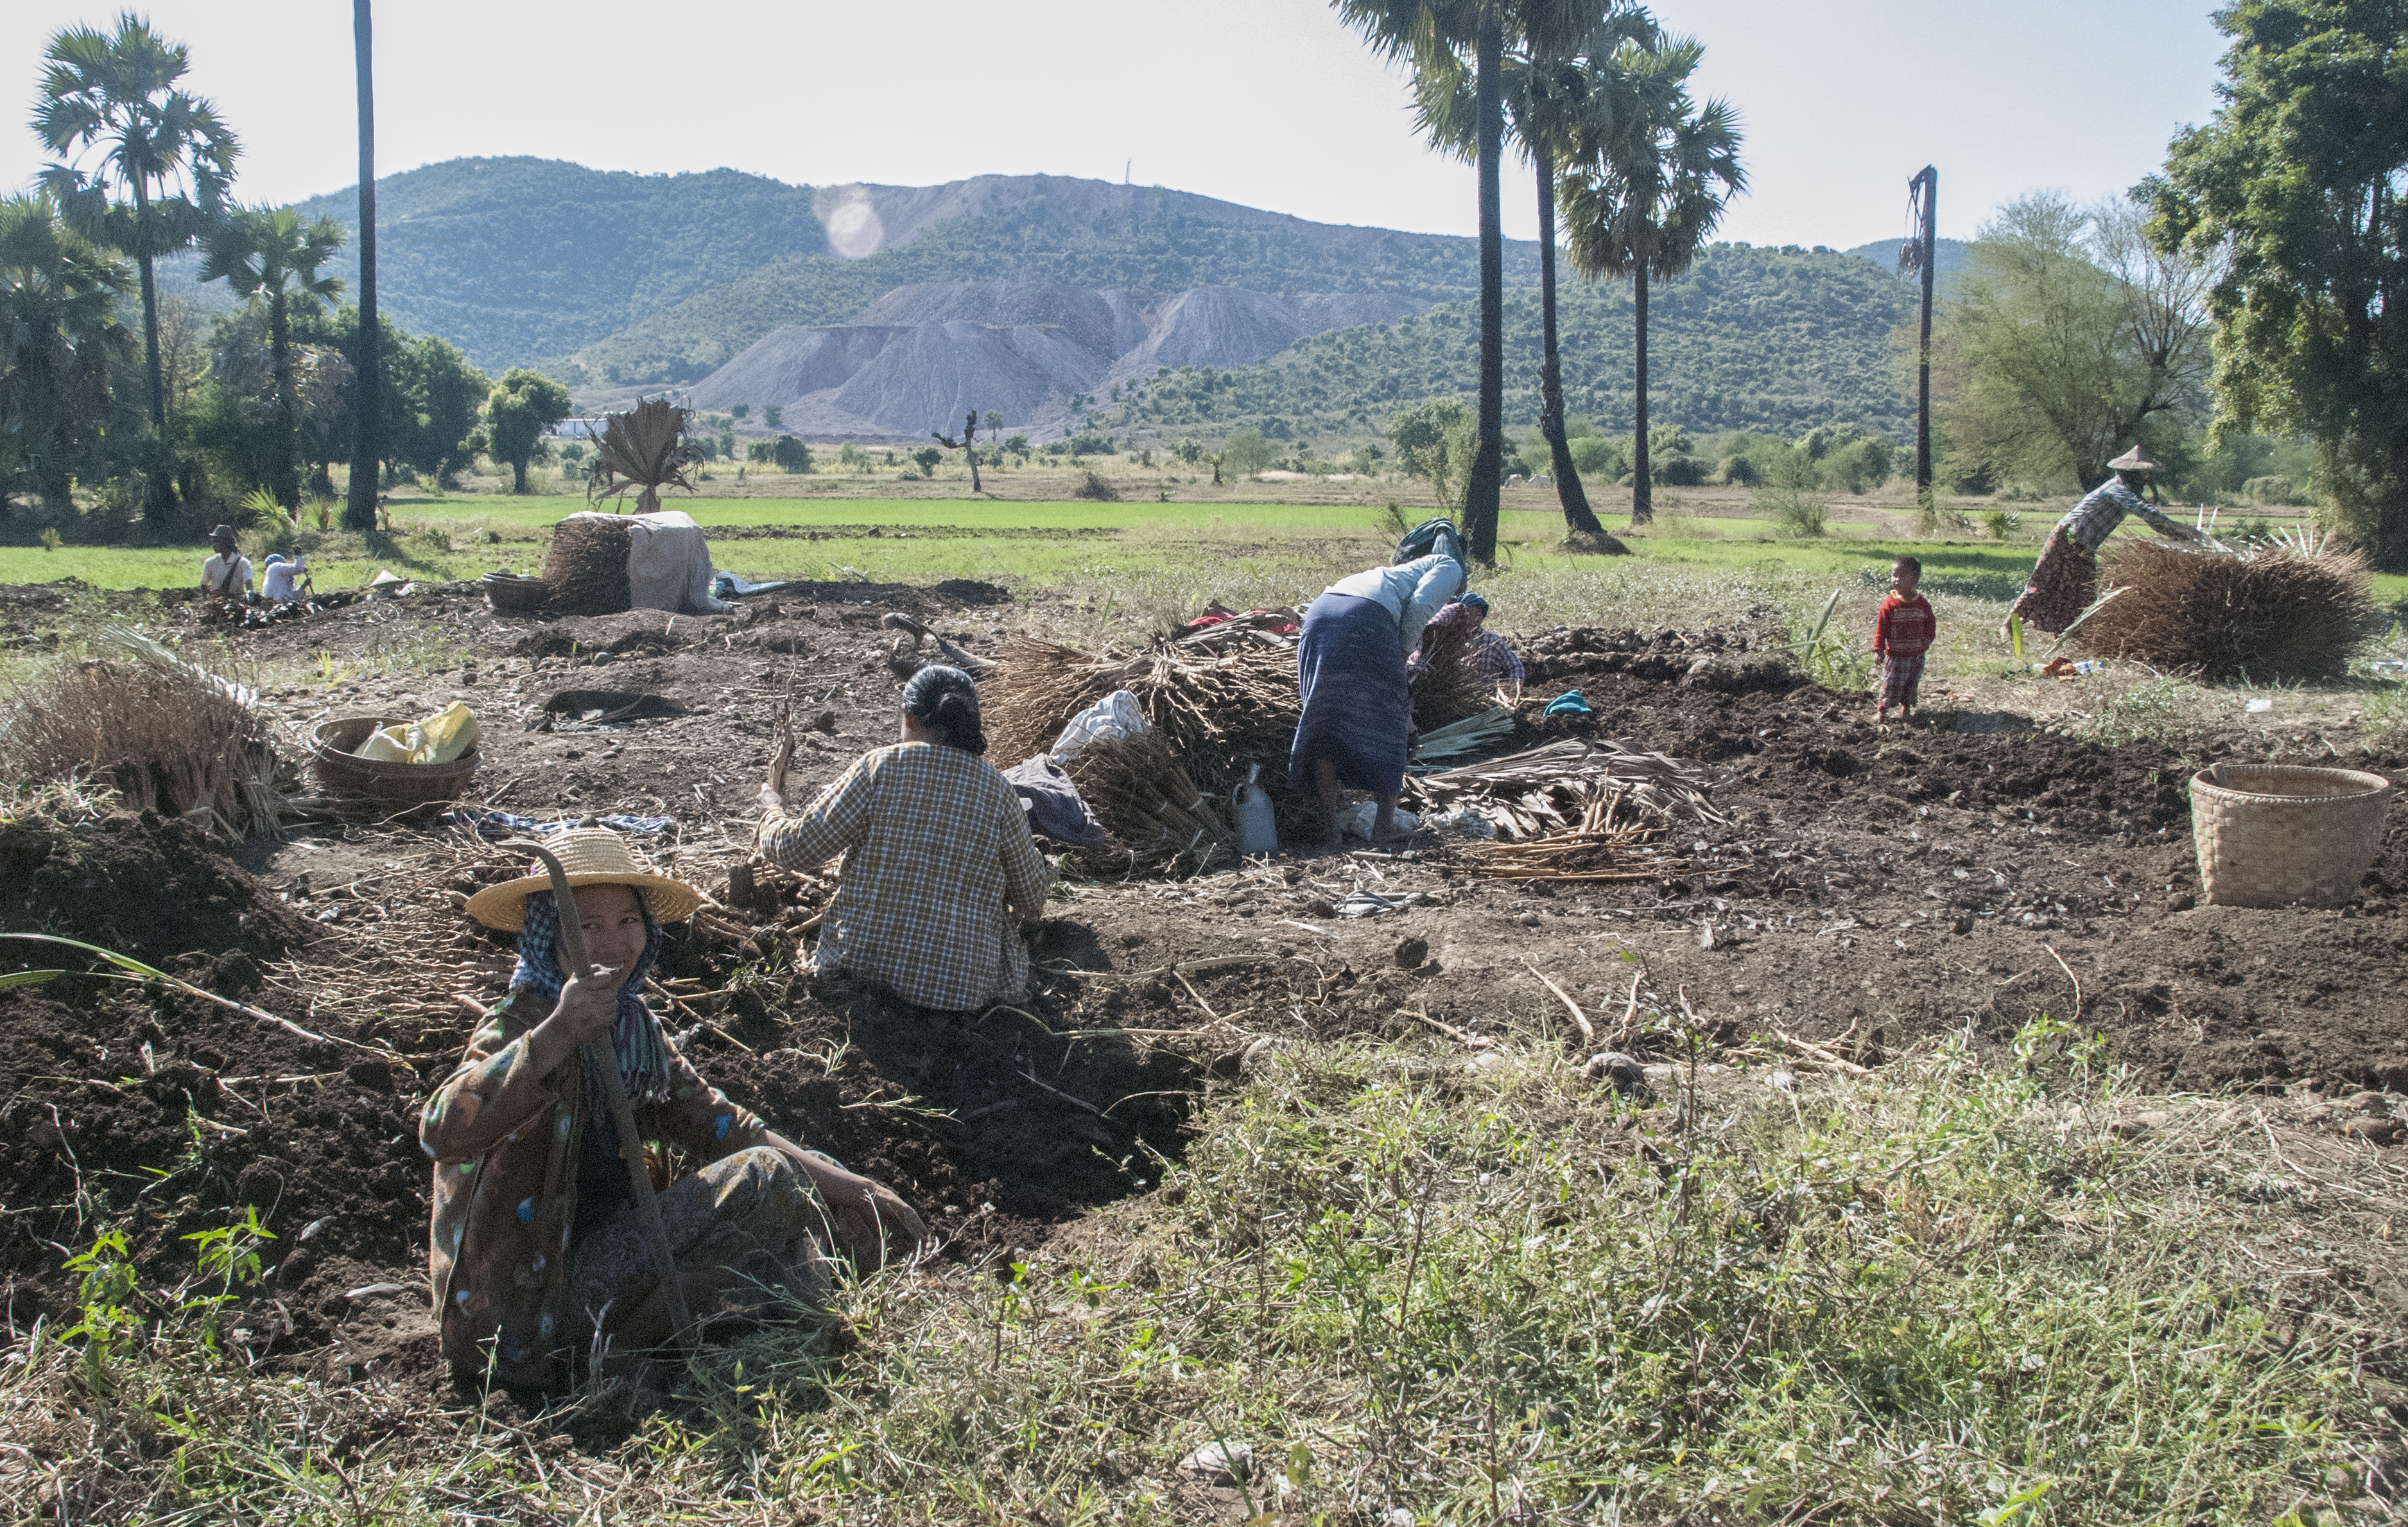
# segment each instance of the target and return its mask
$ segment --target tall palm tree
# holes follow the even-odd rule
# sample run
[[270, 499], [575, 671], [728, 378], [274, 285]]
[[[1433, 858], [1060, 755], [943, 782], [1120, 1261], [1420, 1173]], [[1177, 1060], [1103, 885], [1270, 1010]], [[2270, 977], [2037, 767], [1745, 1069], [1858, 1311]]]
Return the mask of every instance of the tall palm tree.
[[380, 438], [382, 385], [382, 331], [378, 306], [371, 0], [353, 0], [358, 163], [358, 323], [351, 362], [354, 370], [351, 466], [343, 523], [347, 529], [370, 532], [378, 524], [377, 500], [384, 444]]
[[291, 329], [293, 311], [312, 312], [343, 290], [341, 279], [321, 272], [347, 238], [342, 226], [327, 216], [306, 227], [292, 209], [237, 210], [222, 218], [207, 238], [201, 281], [225, 280], [231, 291], [263, 304], [268, 323], [271, 364], [279, 425], [272, 490], [288, 513], [297, 513], [300, 504], [298, 442], [301, 416]]
[[133, 256], [139, 272], [150, 423], [165, 430], [165, 392], [160, 349], [155, 261], [190, 245], [221, 211], [240, 146], [208, 100], [172, 87], [189, 68], [188, 49], [158, 36], [145, 20], [126, 11], [109, 34], [86, 25], [60, 31], [50, 42], [34, 120], [35, 134], [60, 162], [46, 167], [39, 178], [70, 225], [93, 241]]
[[1494, 562], [1502, 457], [1503, 335], [1502, 241], [1498, 170], [1502, 146], [1503, 103], [1500, 77], [1508, 39], [1548, 55], [1562, 53], [1587, 30], [1578, 20], [1582, 7], [1560, 0], [1330, 0], [1342, 20], [1385, 58], [1411, 60], [1417, 76], [1461, 71], [1468, 52], [1472, 74], [1473, 136], [1478, 184], [1480, 306], [1479, 391], [1473, 459], [1467, 483], [1463, 525], [1469, 555], [1484, 563]]
[[[1500, 61], [1500, 91], [1505, 117], [1516, 140], [1533, 164], [1537, 179], [1542, 333], [1541, 430], [1549, 444], [1554, 475], [1569, 532], [1602, 534], [1569, 449], [1561, 380], [1556, 302], [1555, 208], [1557, 164], [1566, 154], [1571, 126], [1579, 122], [1594, 136], [1610, 135], [1620, 107], [1611, 60], [1626, 43], [1656, 41], [1656, 27], [1645, 8], [1613, 0], [1556, 0], [1590, 27], [1570, 55], [1555, 56], [1534, 50], [1526, 41], [1506, 50]], [[1440, 148], [1468, 159], [1475, 151], [1477, 117], [1471, 82], [1461, 68], [1433, 67], [1416, 76], [1417, 108], [1422, 126]]]
[[1702, 57], [1703, 45], [1693, 38], [1627, 44], [1610, 61], [1625, 107], [1603, 130], [1576, 122], [1569, 134], [1567, 168], [1558, 192], [1574, 267], [1586, 276], [1629, 276], [1633, 283], [1636, 348], [1632, 522], [1644, 525], [1653, 519], [1648, 401], [1649, 281], [1674, 278], [1689, 268], [1746, 179], [1739, 161], [1741, 133], [1735, 110], [1719, 98], [1698, 108], [1687, 94], [1686, 81]]
[[[117, 303], [133, 281], [131, 270], [60, 223], [48, 195], [0, 198], [0, 468], [23, 470], [53, 511], [68, 504], [76, 454], [97, 436], [110, 412], [110, 370], [130, 356], [130, 338], [117, 319]], [[0, 502], [5, 500], [6, 479], [0, 477]]]

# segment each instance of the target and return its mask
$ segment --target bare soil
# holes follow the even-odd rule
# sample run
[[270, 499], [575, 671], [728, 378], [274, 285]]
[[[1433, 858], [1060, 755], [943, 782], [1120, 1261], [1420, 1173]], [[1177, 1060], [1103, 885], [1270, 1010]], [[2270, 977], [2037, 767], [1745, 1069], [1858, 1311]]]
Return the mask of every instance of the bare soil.
[[[1094, 1205], [1151, 1189], [1181, 1147], [1197, 1099], [1240, 1074], [1249, 1044], [1348, 1032], [1408, 1035], [1444, 1048], [1501, 1030], [1570, 1032], [1572, 1019], [1536, 974], [1555, 979], [1609, 1040], [1655, 1060], [1684, 1025], [1719, 1046], [1759, 1045], [1783, 1031], [1870, 1065], [1951, 1030], [1998, 1044], [2040, 1012], [2102, 1032], [2114, 1058], [2165, 1090], [2256, 1089], [2286, 1116], [2330, 1125], [2408, 1106], [2408, 1030], [2395, 989], [2408, 850], [2395, 832], [2354, 906], [2332, 912], [2199, 907], [2185, 788], [2192, 770], [2246, 745], [2237, 737], [2102, 748], [2001, 715], [1938, 713], [1877, 730], [1864, 696], [1836, 696], [1740, 653], [1742, 631], [1560, 631], [1535, 655], [1532, 691], [1584, 690], [1593, 716], [1522, 721], [1520, 745], [1567, 734], [1610, 737], [1704, 766], [1725, 824], [1679, 832], [1692, 868], [1645, 882], [1603, 885], [1484, 880], [1457, 843], [1264, 862], [1186, 881], [1068, 886], [1039, 936], [1040, 990], [1021, 1009], [939, 1016], [792, 973], [812, 892], [774, 876], [736, 923], [681, 930], [664, 962], [668, 1020], [705, 1075], [789, 1133], [896, 1186], [966, 1260], [1026, 1248]], [[423, 1315], [427, 1171], [413, 1122], [509, 970], [509, 942], [468, 925], [457, 899], [516, 858], [427, 818], [300, 826], [233, 849], [187, 824], [119, 814], [93, 823], [0, 825], [0, 928], [60, 932], [126, 951], [325, 1036], [320, 1041], [178, 993], [79, 976], [0, 990], [0, 1276], [22, 1321], [73, 1300], [61, 1262], [107, 1218], [130, 1217], [149, 1259], [175, 1269], [182, 1237], [254, 1203], [279, 1237], [251, 1340], [302, 1368], [433, 1375]], [[795, 789], [805, 793], [893, 734], [896, 680], [880, 615], [906, 609], [975, 650], [1021, 617], [986, 586], [800, 585], [719, 617], [496, 618], [466, 585], [328, 612], [235, 638], [296, 735], [327, 714], [412, 714], [466, 698], [486, 727], [473, 802], [538, 816], [624, 811], [673, 818], [655, 853], [724, 899], [768, 752], [771, 704], [791, 687], [808, 729]], [[2399, 773], [2408, 760], [2342, 739], [2294, 738], [2275, 756]], [[57, 610], [31, 591], [0, 591], [13, 643], [45, 646]], [[1347, 921], [1327, 909], [1353, 888], [1425, 898], [1403, 912]], [[675, 702], [612, 729], [583, 729], [599, 695]], [[409, 653], [409, 665], [339, 678], [365, 655]], [[11, 944], [8, 968], [82, 963]]]

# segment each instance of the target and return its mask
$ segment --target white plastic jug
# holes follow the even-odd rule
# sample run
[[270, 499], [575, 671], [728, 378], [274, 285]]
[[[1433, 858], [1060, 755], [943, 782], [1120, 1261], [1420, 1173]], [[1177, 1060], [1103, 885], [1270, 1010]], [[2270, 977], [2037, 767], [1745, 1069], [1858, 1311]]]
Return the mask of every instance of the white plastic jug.
[[1246, 855], [1268, 854], [1277, 851], [1278, 842], [1272, 802], [1258, 782], [1261, 765], [1251, 765], [1247, 781], [1232, 789], [1232, 800], [1240, 833], [1241, 852]]

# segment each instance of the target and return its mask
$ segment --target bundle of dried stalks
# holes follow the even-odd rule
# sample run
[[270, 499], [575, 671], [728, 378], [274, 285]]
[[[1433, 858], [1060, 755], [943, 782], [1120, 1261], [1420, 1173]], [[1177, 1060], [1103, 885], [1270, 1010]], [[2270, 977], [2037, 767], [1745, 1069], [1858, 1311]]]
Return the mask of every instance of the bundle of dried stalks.
[[541, 577], [552, 591], [548, 608], [554, 613], [595, 615], [623, 612], [631, 607], [627, 563], [633, 530], [626, 521], [598, 516], [573, 516], [559, 522], [546, 550]]
[[687, 470], [704, 458], [686, 432], [690, 412], [663, 397], [642, 399], [629, 411], [607, 414], [605, 432], [597, 439], [595, 455], [589, 471], [588, 499], [621, 497], [632, 491], [638, 492], [638, 512], [650, 513], [659, 510], [661, 489], [670, 486], [695, 491]]
[[280, 813], [279, 761], [265, 720], [246, 702], [249, 691], [183, 662], [94, 660], [35, 684], [11, 685], [0, 743], [0, 772], [22, 782], [93, 779], [113, 785], [126, 810], [159, 810], [177, 816], [207, 813], [213, 829], [236, 837], [276, 829]]
[[1426, 812], [1464, 805], [1490, 818], [1503, 842], [1521, 842], [1566, 831], [1581, 831], [1592, 810], [1600, 805], [1620, 819], [1718, 823], [1724, 819], [1707, 799], [1710, 783], [1697, 771], [1659, 753], [1638, 753], [1614, 741], [1595, 742], [1571, 739], [1497, 759], [1408, 781], [1407, 791]]
[[1493, 878], [1610, 881], [1652, 879], [1684, 866], [1687, 861], [1668, 857], [1652, 845], [1663, 829], [1640, 825], [1635, 810], [1626, 809], [1626, 791], [1617, 785], [1601, 798], [1591, 796], [1578, 821], [1568, 829], [1527, 840], [1470, 844], [1464, 852], [1474, 863], [1474, 874]]
[[2112, 596], [2081, 623], [2074, 636], [2089, 650], [2168, 668], [2192, 669], [2210, 679], [2243, 677], [2254, 682], [2340, 677], [2367, 636], [2372, 610], [2367, 561], [2357, 552], [2336, 550], [2325, 538], [2306, 537], [2243, 549], [2188, 550], [2153, 540], [2129, 542], [2106, 564], [2103, 580]]
[[1111, 836], [1105, 845], [1084, 857], [1115, 869], [1151, 870], [1175, 865], [1194, 872], [1234, 848], [1234, 836], [1222, 812], [1199, 791], [1159, 733], [1150, 732], [1125, 740], [1092, 742], [1064, 766], [1087, 805]]
[[1497, 684], [1477, 670], [1469, 661], [1467, 642], [1448, 635], [1432, 643], [1424, 653], [1411, 692], [1414, 725], [1424, 732], [1432, 731], [1497, 705]]

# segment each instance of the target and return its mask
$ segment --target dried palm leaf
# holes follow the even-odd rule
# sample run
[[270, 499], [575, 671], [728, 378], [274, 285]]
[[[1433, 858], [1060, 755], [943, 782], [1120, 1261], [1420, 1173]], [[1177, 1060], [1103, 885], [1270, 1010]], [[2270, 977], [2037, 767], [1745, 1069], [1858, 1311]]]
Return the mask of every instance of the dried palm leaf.
[[690, 411], [661, 398], [646, 398], [627, 411], [609, 414], [589, 472], [588, 501], [623, 497], [631, 490], [639, 490], [638, 512], [649, 513], [658, 511], [661, 488], [671, 486], [695, 491], [687, 470], [702, 458], [685, 434]]

